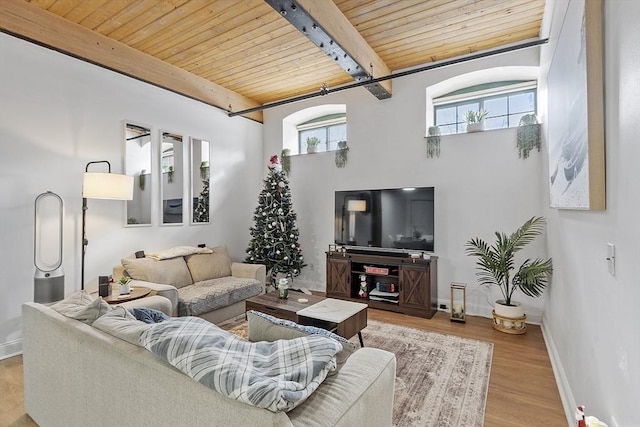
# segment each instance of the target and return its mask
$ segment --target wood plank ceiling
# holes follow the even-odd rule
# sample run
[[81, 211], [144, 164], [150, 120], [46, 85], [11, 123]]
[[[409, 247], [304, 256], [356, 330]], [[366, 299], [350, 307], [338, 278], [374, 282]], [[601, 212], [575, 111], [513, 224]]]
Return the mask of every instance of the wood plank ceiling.
[[[70, 25], [78, 26], [111, 40], [118, 46], [124, 45], [141, 55], [140, 62], [146, 67], [153, 67], [156, 62], [146, 60], [147, 56], [154, 58], [213, 84], [217, 89], [239, 95], [238, 99], [217, 95], [217, 101], [191, 93], [187, 95], [227, 110], [227, 101], [234, 111], [318, 91], [323, 83], [330, 88], [354, 82], [352, 77], [263, 0], [2, 0], [2, 4], [19, 4], [20, 8], [10, 12], [1, 11], [0, 27], [4, 31], [83, 57], [70, 47], [61, 46], [41, 35], [29, 33], [17, 17], [24, 16], [29, 9], [40, 8], [33, 20], [40, 22], [46, 17], [41, 10], [61, 18]], [[535, 38], [539, 36], [545, 0], [333, 0], [337, 8], [391, 72]], [[96, 55], [88, 60], [182, 93], [186, 92], [170, 81], [156, 82], [134, 67], [130, 70], [123, 70]], [[334, 22], [336, 17], [315, 17], [320, 23], [324, 19]], [[51, 25], [58, 28], [63, 21], [57, 18]], [[332, 0], [306, 0], [310, 4]], [[261, 121], [261, 114], [250, 117]], [[373, 70], [375, 78], [383, 75]]]

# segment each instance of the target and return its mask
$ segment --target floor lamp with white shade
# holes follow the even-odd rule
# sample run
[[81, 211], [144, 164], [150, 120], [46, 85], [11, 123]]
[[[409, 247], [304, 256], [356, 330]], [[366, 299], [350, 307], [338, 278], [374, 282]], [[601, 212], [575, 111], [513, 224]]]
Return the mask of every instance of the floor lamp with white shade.
[[[107, 161], [93, 161], [87, 163], [83, 177], [83, 187], [82, 226], [82, 244], [81, 267], [81, 290], [84, 290], [85, 253], [88, 242], [86, 235], [86, 223], [87, 199], [133, 200], [133, 177], [120, 174], [111, 173], [111, 164]], [[108, 172], [89, 172], [90, 165], [105, 163], [108, 167]]]

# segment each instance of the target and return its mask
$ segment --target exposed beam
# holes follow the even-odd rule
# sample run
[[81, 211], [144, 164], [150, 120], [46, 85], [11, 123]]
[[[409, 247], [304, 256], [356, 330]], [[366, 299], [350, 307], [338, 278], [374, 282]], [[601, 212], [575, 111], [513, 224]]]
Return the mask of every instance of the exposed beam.
[[[85, 28], [22, 0], [0, 0], [0, 31], [5, 32], [109, 69], [228, 111], [230, 105], [233, 112], [258, 107], [260, 103], [139, 51], [119, 42]], [[263, 121], [262, 111], [256, 111], [243, 116], [259, 122]]]
[[[264, 0], [329, 56], [358, 82], [362, 82], [369, 76], [374, 78], [388, 75], [392, 72], [373, 49], [344, 15], [332, 0]], [[391, 80], [380, 82], [373, 82], [365, 87], [375, 96], [379, 99], [391, 98]]]

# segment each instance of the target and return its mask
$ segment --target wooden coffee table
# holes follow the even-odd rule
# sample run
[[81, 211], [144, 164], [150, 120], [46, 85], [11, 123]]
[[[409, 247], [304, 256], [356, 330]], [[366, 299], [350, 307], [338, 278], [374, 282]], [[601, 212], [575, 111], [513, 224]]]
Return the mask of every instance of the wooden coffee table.
[[302, 325], [315, 326], [328, 330], [348, 339], [357, 334], [361, 345], [364, 347], [361, 332], [367, 325], [367, 304], [357, 303], [290, 291], [288, 299], [279, 299], [276, 291], [246, 299], [246, 311], [253, 310], [269, 314], [282, 319], [290, 320]]

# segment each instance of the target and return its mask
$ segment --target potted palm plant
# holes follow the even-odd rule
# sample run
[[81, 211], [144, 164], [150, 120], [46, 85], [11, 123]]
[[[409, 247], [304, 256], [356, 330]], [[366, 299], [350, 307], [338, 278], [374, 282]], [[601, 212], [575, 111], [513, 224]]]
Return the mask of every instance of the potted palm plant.
[[526, 315], [520, 303], [513, 300], [512, 295], [519, 290], [527, 296], [540, 297], [547, 284], [548, 277], [552, 272], [552, 259], [543, 260], [539, 258], [534, 260], [526, 259], [520, 266], [516, 273], [512, 275], [515, 265], [514, 255], [543, 232], [545, 222], [543, 217], [532, 217], [513, 233], [509, 235], [502, 232], [496, 232], [496, 241], [492, 246], [479, 238], [473, 238], [466, 243], [466, 254], [477, 257], [477, 275], [481, 285], [498, 285], [504, 299], [496, 301], [493, 313], [494, 320], [493, 327], [501, 331], [514, 334], [521, 334], [526, 332]]
[[469, 110], [465, 115], [465, 120], [467, 124], [467, 132], [479, 132], [484, 130], [484, 121], [488, 114], [488, 111], [484, 110], [485, 109], [481, 109], [476, 112], [476, 111]]

